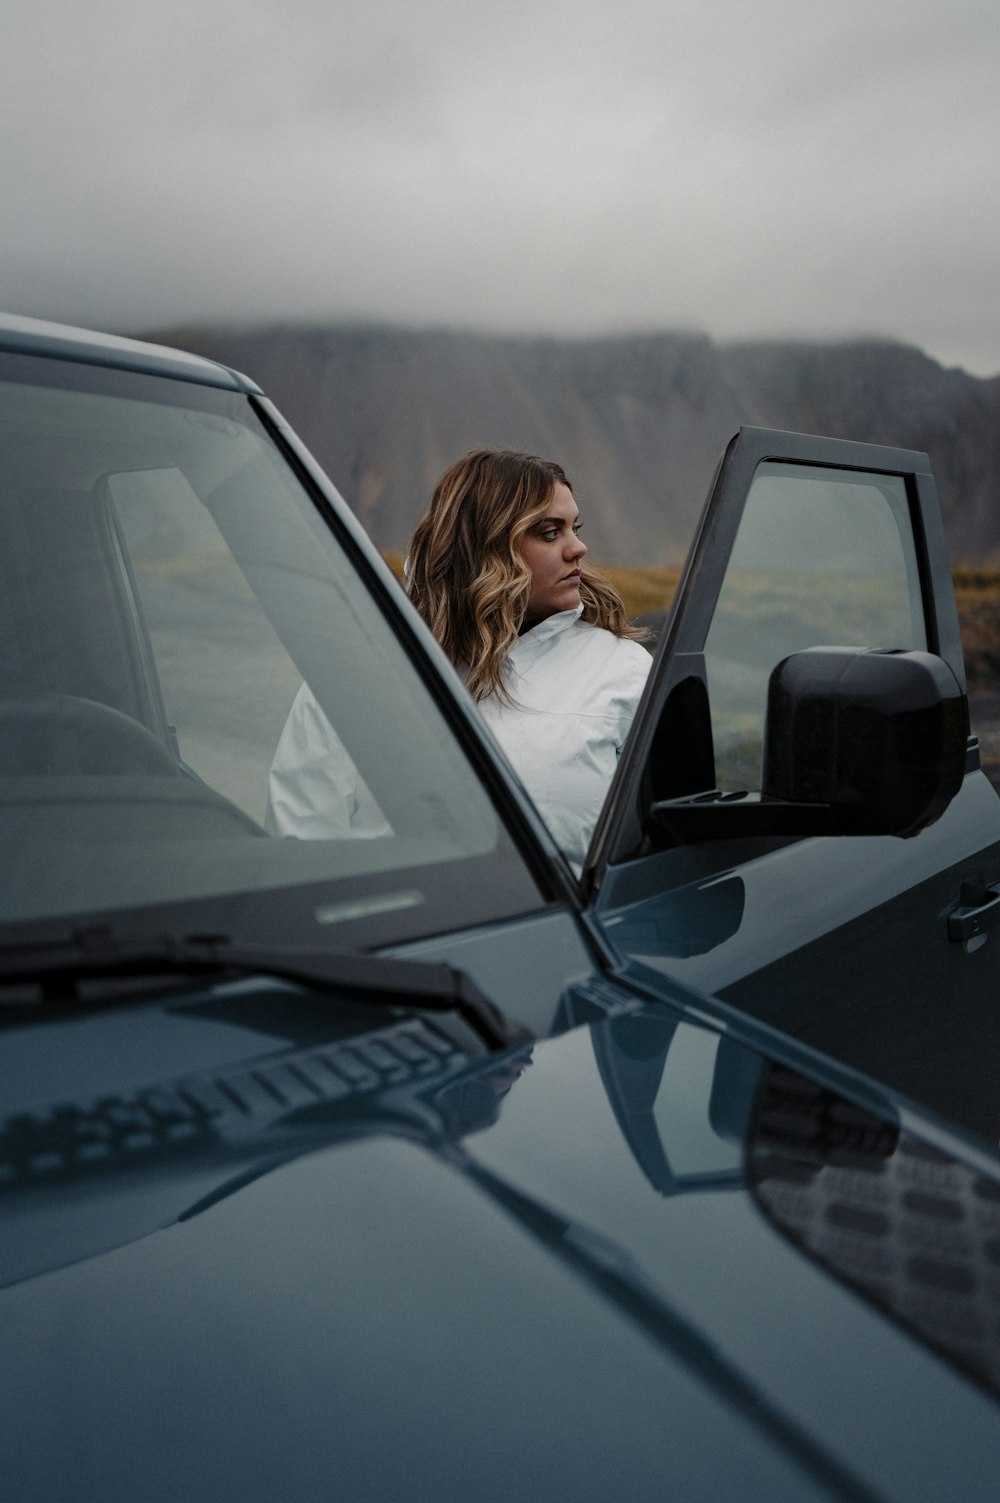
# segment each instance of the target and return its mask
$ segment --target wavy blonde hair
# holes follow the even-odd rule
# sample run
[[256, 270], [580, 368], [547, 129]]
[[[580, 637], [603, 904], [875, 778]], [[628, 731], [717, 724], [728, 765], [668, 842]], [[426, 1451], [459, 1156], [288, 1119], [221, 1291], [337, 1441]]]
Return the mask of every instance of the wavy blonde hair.
[[[522, 543], [529, 529], [545, 516], [557, 483], [573, 488], [559, 464], [532, 455], [500, 450], [475, 450], [452, 465], [441, 478], [411, 540], [406, 567], [408, 595], [453, 664], [466, 670], [468, 689], [477, 701], [493, 693], [510, 704], [511, 698], [503, 679], [505, 662], [522, 629], [532, 581], [531, 573], [522, 556]], [[627, 624], [624, 603], [614, 586], [582, 561], [580, 591], [583, 607], [582, 620], [624, 637], [641, 640], [646, 634]]]

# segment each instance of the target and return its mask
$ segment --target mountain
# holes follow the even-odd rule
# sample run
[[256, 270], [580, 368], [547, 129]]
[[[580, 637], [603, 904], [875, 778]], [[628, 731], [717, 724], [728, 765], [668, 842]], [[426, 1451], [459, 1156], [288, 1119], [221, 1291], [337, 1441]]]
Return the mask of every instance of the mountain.
[[928, 451], [932, 461], [954, 556], [981, 559], [1000, 549], [1000, 513], [995, 492], [1000, 469], [1000, 377], [987, 381], [941, 366], [913, 347], [888, 341], [833, 343], [768, 342], [719, 345], [698, 334], [667, 333], [576, 340], [360, 326], [306, 327], [276, 326], [251, 329], [199, 328], [146, 336], [185, 347], [245, 371], [259, 382], [313, 451], [381, 549], [402, 551], [440, 473], [451, 461], [472, 447], [493, 446], [533, 451], [560, 461], [575, 485], [593, 558], [625, 565], [677, 563], [687, 550], [714, 469], [727, 440], [743, 423], [832, 435]]

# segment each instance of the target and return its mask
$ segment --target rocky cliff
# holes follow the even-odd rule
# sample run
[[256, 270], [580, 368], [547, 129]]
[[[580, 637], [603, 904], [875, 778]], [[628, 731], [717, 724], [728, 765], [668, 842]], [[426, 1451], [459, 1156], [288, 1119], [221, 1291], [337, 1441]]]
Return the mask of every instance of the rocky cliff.
[[475, 446], [513, 447], [558, 458], [574, 482], [593, 558], [628, 565], [676, 562], [684, 556], [721, 451], [742, 422], [927, 450], [932, 460], [954, 555], [979, 560], [1000, 550], [1000, 377], [988, 381], [943, 368], [914, 348], [889, 342], [715, 344], [703, 335], [665, 334], [574, 341], [370, 327], [271, 327], [250, 330], [188, 329], [152, 336], [202, 353], [252, 374], [302, 435], [381, 548], [401, 551], [438, 475], [452, 459]]

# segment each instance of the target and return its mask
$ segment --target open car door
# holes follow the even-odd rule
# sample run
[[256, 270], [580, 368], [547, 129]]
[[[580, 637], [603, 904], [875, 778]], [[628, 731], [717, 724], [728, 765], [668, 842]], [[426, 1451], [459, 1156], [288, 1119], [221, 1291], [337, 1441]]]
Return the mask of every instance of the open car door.
[[1000, 801], [980, 769], [977, 743], [969, 735], [963, 659], [950, 570], [934, 483], [924, 454], [745, 427], [729, 445], [715, 479], [635, 726], [592, 846], [586, 875], [598, 914], [631, 979], [654, 995], [696, 994], [722, 1013], [749, 1015], [762, 1039], [773, 1026], [996, 1144], [1000, 1134], [1000, 931], [989, 933], [1000, 914]]

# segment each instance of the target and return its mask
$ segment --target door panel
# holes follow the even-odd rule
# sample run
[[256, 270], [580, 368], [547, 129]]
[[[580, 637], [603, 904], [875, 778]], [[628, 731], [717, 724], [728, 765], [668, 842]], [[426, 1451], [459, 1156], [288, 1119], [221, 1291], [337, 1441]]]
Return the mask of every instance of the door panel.
[[1000, 881], [1000, 802], [979, 769], [976, 746], [971, 743], [964, 786], [939, 819], [915, 836], [765, 838], [728, 831], [723, 807], [715, 838], [679, 842], [649, 819], [651, 802], [713, 790], [760, 789], [767, 682], [772, 669], [791, 652], [823, 646], [929, 651], [943, 658], [964, 689], [964, 673], [952, 587], [932, 477], [920, 454], [743, 429], [723, 460], [592, 857], [590, 872], [600, 916], [631, 971], [646, 988], [679, 983], [737, 1007], [891, 1086], [995, 1144], [1000, 1136], [1000, 1017], [1000, 933], [966, 942], [948, 937], [948, 913]]
[[1000, 847], [967, 859], [879, 905], [856, 920], [774, 960], [721, 991], [722, 999], [894, 1088], [995, 1145], [1000, 1141], [1000, 934], [978, 945], [949, 939], [946, 914], [955, 906], [962, 881], [982, 872], [995, 883], [1000, 877]]

